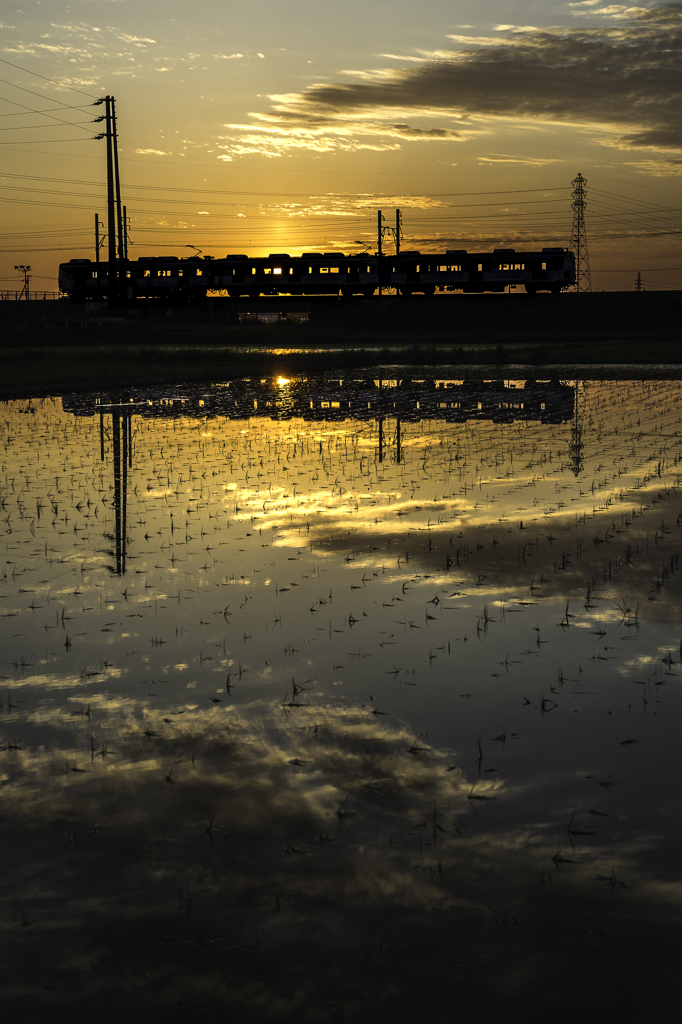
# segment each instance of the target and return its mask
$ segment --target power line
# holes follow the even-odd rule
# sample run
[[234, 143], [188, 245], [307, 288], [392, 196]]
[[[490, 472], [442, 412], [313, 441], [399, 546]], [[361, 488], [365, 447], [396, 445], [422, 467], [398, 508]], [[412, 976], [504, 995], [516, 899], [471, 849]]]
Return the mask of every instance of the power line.
[[48, 252], [67, 251], [71, 252], [76, 251], [86, 251], [92, 249], [92, 245], [87, 246], [66, 246], [50, 248], [18, 248], [14, 249], [10, 248], [6, 248], [0, 249], [0, 253], [18, 253], [41, 252]]
[[[89, 140], [82, 137], [74, 139], [35, 140], [23, 140], [21, 144], [49, 144], [54, 142], [63, 143], [61, 142], [84, 141], [97, 140], [99, 136], [91, 135]], [[15, 143], [9, 142], [4, 142], [0, 141], [0, 145], [12, 145]]]
[[19, 66], [5, 59], [0, 58], [0, 62], [4, 63], [17, 69], [25, 73], [30, 74], [49, 82], [54, 85], [60, 88], [66, 88], [92, 99], [96, 99], [98, 98], [71, 86], [65, 86], [61, 83], [55, 81], [28, 69]]
[[[61, 125], [26, 125], [20, 126], [0, 127], [0, 131], [4, 130], [7, 131], [32, 130], [53, 127], [58, 127]], [[92, 124], [92, 119], [91, 121], [78, 123], [62, 121], [61, 124], [78, 127], [83, 124]], [[60, 139], [54, 141], [64, 141]]]
[[[173, 186], [136, 185], [128, 184], [127, 188], [161, 191], [172, 191], [199, 194], [296, 197], [315, 198], [326, 198], [339, 193], [300, 193], [284, 191], [273, 192], [192, 188]], [[440, 196], [459, 197], [518, 194], [553, 191], [557, 189], [532, 189], [501, 191], [456, 192], [439, 194], [423, 192], [422, 196], [432, 198]], [[100, 185], [100, 182], [77, 179], [69, 179], [17, 174], [3, 174], [3, 178], [21, 178], [29, 180], [85, 185]], [[372, 201], [378, 199], [384, 201], [394, 197], [394, 193], [340, 193], [346, 197], [352, 195]], [[558, 199], [528, 201], [529, 203], [558, 201]], [[401, 200], [421, 197], [419, 196], [400, 196]]]
[[667, 207], [644, 200], [633, 199], [629, 197], [614, 193], [604, 190], [593, 188], [592, 187], [591, 192], [601, 194], [620, 199], [627, 202], [634, 203], [638, 203], [642, 205], [652, 206], [662, 210], [669, 209]]
[[[2, 189], [15, 191], [64, 196], [73, 196], [85, 198], [98, 198], [97, 194], [92, 194], [40, 188], [36, 189], [24, 186], [0, 185]], [[202, 204], [217, 207], [262, 208], [264, 204], [258, 203], [230, 202], [202, 199]], [[187, 199], [170, 199], [166, 197], [145, 196], [144, 200], [160, 203], [166, 205], [187, 205]], [[557, 199], [547, 200], [519, 201], [513, 206], [530, 205], [541, 203], [557, 202]], [[498, 206], [498, 203], [471, 203], [466, 206], [484, 207]], [[522, 216], [512, 211], [506, 211], [503, 216]], [[444, 221], [463, 218], [449, 216], [438, 218]], [[447, 206], [442, 209], [459, 209], [460, 207]], [[347, 215], [357, 215], [357, 211], [351, 211]], [[559, 213], [563, 211], [546, 211], [550, 214], [554, 212]], [[352, 197], [342, 197], [348, 200], [352, 201]], [[365, 198], [364, 202], [372, 202]], [[128, 186], [133, 189], [138, 186]], [[296, 211], [287, 211], [294, 214]], [[312, 198], [324, 198], [322, 197], [308, 197]], [[539, 215], [545, 211], [539, 211]], [[188, 215], [197, 215], [194, 213]]]
[[614, 179], [609, 177], [593, 174], [591, 174], [592, 179], [597, 178], [597, 180], [615, 181], [620, 184], [628, 184], [637, 187], [641, 187], [656, 191], [660, 191], [680, 196], [680, 192], [663, 188], [659, 186], [648, 185], [643, 185], [640, 183], [619, 179]]
[[[69, 105], [53, 108], [50, 110], [35, 110], [16, 103], [17, 102], [4, 97], [0, 97], [4, 101], [23, 107], [23, 109], [37, 114], [48, 113], [52, 113], [56, 110], [81, 110], [85, 105]], [[0, 117], [15, 116], [21, 116], [21, 112], [4, 112]]]
[[[1, 82], [8, 85], [13, 88], [15, 88], [28, 93], [39, 98], [44, 101], [46, 98], [43, 94], [39, 94], [25, 87], [20, 86], [13, 82], [4, 79], [0, 79], [0, 83]], [[96, 97], [92, 97], [90, 98], [96, 99]], [[59, 102], [55, 100], [54, 103]], [[14, 102], [10, 100], [9, 102]]]
[[[637, 271], [641, 273], [648, 273], [669, 272], [682, 271], [682, 267], [666, 267], [662, 268], [646, 268]], [[592, 273], [635, 273], [635, 268], [619, 268], [617, 269], [592, 269]]]
[[[45, 111], [45, 113], [54, 120], [62, 124], [75, 126], [73, 122], [68, 122], [63, 119], [57, 117], [48, 111]], [[33, 113], [39, 113], [28, 107], [13, 100], [5, 100], [5, 102], [9, 102], [16, 106], [21, 107], [23, 111], [27, 111]], [[72, 109], [81, 111], [81, 107], [73, 107]], [[47, 126], [42, 126], [32, 126], [38, 128]], [[57, 141], [67, 141], [65, 140], [54, 140]], [[8, 131], [12, 129], [4, 129]], [[62, 109], [61, 107], [56, 109]], [[15, 114], [10, 116], [16, 116]]]

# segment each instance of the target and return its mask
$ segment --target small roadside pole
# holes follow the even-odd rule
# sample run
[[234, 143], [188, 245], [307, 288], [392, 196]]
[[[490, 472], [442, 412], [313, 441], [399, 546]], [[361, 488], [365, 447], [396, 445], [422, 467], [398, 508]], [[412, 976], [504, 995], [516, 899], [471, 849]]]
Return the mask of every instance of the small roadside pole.
[[27, 265], [15, 265], [14, 269], [20, 273], [23, 273], [24, 277], [24, 285], [21, 293], [19, 297], [20, 298], [25, 295], [26, 304], [25, 306], [27, 323], [29, 319], [29, 287], [31, 267]]
[[379, 296], [382, 297], [383, 259], [382, 249], [383, 235], [383, 221], [382, 210], [377, 210], [377, 250], [378, 290]]

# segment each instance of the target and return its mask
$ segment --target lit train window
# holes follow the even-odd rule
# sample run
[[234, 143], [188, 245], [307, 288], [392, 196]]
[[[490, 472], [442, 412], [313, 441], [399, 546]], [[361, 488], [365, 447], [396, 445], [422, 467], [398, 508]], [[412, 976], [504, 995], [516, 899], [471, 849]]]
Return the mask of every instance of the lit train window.
[[145, 277], [149, 277], [151, 276], [151, 272], [148, 268], [147, 270], [144, 270], [143, 275]]
[[196, 272], [196, 276], [203, 276], [203, 270], [201, 269], [197, 269]]

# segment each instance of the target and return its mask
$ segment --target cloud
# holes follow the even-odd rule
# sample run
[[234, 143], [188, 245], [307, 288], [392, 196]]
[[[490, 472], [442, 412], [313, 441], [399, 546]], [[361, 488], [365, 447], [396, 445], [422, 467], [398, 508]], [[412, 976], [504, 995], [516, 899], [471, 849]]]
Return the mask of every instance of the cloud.
[[170, 153], [151, 148], [141, 148], [134, 151], [136, 154], [147, 155], [152, 155], [167, 156], [172, 155]]
[[497, 154], [492, 154], [489, 156], [483, 156], [479, 157], [479, 162], [483, 163], [492, 164], [504, 163], [519, 164], [530, 166], [545, 166], [553, 163], [562, 162], [557, 158], [538, 158]]
[[218, 137], [217, 148], [227, 151], [231, 156], [253, 154], [269, 157], [276, 157], [292, 151], [307, 150], [319, 153], [394, 150], [401, 148], [400, 141], [388, 141], [389, 139], [407, 141], [458, 141], [468, 136], [456, 129], [439, 127], [417, 127], [404, 122], [387, 120], [395, 111], [376, 111], [374, 116], [359, 123], [354, 113], [307, 116], [305, 109], [301, 110], [298, 97], [281, 97], [281, 104], [271, 113], [250, 113], [253, 123], [236, 123], [224, 125], [232, 134]]
[[678, 175], [682, 174], [682, 159], [658, 159], [656, 160], [648, 159], [636, 161], [626, 161], [624, 166], [632, 166], [643, 172], [657, 176]]
[[[568, 125], [596, 132], [603, 143], [625, 149], [682, 150], [682, 2], [652, 8], [586, 5], [582, 13], [606, 15], [613, 23], [596, 27], [553, 27], [545, 28], [497, 26], [506, 33], [492, 37], [449, 36], [454, 45], [450, 51], [418, 51], [406, 58], [413, 66], [352, 72], [357, 81], [315, 83], [300, 93], [271, 97], [271, 109], [249, 115], [252, 123], [228, 126], [240, 134], [247, 151], [277, 155], [299, 147], [325, 153], [336, 149], [383, 148], [387, 138], [403, 141], [458, 141], [488, 129], [490, 119]], [[359, 143], [360, 136], [374, 136], [374, 142]], [[239, 152], [224, 139], [231, 154]]]

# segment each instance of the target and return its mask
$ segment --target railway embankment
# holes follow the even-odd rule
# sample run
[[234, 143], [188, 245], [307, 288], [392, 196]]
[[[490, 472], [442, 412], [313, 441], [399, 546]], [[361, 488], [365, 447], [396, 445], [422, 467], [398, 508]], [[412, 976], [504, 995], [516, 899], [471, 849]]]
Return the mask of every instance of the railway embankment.
[[323, 296], [289, 297], [273, 296], [243, 301], [216, 296], [202, 305], [174, 306], [156, 302], [117, 312], [64, 301], [0, 302], [2, 388], [86, 387], [119, 381], [198, 379], [254, 372], [301, 372], [324, 369], [392, 364], [428, 365], [655, 364], [682, 364], [682, 292], [636, 293], [598, 293], [584, 294], [443, 295], [405, 299], [392, 296], [345, 299]]

